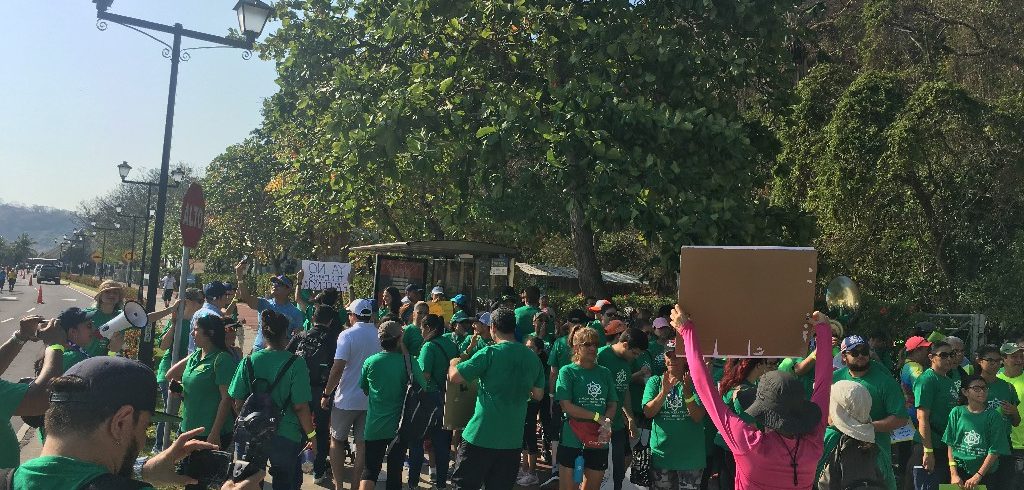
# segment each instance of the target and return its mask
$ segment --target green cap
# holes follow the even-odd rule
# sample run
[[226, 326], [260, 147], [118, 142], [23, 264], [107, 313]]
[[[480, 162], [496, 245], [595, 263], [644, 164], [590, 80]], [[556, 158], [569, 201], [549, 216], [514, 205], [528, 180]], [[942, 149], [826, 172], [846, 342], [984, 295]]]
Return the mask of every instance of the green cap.
[[471, 321], [474, 319], [461, 310], [454, 313], [450, 321], [451, 324], [460, 323], [466, 321]]

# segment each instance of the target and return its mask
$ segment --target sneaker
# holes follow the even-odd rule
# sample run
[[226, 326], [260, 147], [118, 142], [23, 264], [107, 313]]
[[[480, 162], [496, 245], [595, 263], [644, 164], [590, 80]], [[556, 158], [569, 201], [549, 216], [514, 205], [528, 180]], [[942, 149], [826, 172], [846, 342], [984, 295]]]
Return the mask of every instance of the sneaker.
[[431, 480], [433, 480], [436, 474], [436, 468], [434, 467], [428, 466], [428, 474], [431, 478]]
[[542, 483], [541, 482], [541, 486], [546, 486], [552, 484], [557, 484], [559, 481], [559, 476], [557, 470], [551, 473], [549, 478]]
[[540, 484], [539, 479], [534, 472], [529, 472], [525, 477], [520, 483], [521, 486], [532, 486]]
[[321, 487], [329, 489], [334, 489], [333, 477], [327, 474], [314, 478], [314, 484]]
[[524, 472], [521, 469], [516, 480], [518, 486], [529, 486], [529, 475]]

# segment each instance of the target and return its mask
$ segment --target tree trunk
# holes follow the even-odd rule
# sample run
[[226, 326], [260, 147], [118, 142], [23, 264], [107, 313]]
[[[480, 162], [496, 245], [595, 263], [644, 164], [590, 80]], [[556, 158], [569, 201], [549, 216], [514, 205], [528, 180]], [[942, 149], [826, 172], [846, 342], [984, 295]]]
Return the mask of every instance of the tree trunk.
[[571, 190], [569, 216], [571, 231], [571, 238], [578, 274], [580, 288], [584, 295], [596, 298], [610, 298], [602, 278], [600, 268], [597, 261], [593, 230], [587, 221], [583, 210], [582, 201], [579, 191], [575, 187]]

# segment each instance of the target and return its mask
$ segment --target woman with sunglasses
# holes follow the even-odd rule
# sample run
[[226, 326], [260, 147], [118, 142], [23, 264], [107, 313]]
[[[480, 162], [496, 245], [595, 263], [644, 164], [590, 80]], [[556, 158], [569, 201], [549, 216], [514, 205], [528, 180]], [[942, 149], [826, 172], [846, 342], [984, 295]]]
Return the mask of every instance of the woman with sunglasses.
[[960, 405], [952, 409], [949, 415], [942, 439], [947, 445], [948, 468], [950, 483], [966, 489], [973, 489], [980, 485], [986, 485], [990, 488], [1008, 488], [998, 485], [997, 475], [1000, 455], [1010, 455], [1008, 435], [1009, 429], [1004, 418], [997, 412], [988, 409], [987, 399], [989, 386], [981, 375], [970, 375], [962, 380], [959, 399]]
[[1004, 360], [998, 346], [991, 344], [980, 347], [977, 351], [976, 362], [973, 371], [984, 379], [988, 387], [987, 408], [1001, 413], [1010, 425], [1017, 426], [1021, 423], [1021, 417], [1018, 408], [1020, 402], [1016, 390], [1006, 381], [997, 376], [1003, 366]]
[[917, 488], [937, 488], [938, 484], [948, 483], [949, 473], [946, 468], [947, 458], [947, 448], [942, 439], [952, 408], [956, 406], [958, 389], [949, 373], [955, 367], [955, 356], [951, 345], [942, 341], [931, 343], [929, 354], [930, 367], [924, 371], [914, 384], [914, 396], [917, 419], [916, 426], [917, 432], [915, 440], [907, 466], [908, 476]]
[[594, 329], [584, 325], [576, 325], [569, 334], [572, 362], [562, 367], [558, 372], [554, 399], [559, 402], [564, 415], [557, 461], [559, 468], [559, 489], [566, 490], [577, 488], [572, 478], [577, 458], [583, 458], [583, 490], [598, 490], [608, 465], [609, 443], [611, 432], [611, 423], [619, 404], [615, 383], [610, 371], [606, 368], [597, 364], [597, 351], [599, 347], [599, 337]]

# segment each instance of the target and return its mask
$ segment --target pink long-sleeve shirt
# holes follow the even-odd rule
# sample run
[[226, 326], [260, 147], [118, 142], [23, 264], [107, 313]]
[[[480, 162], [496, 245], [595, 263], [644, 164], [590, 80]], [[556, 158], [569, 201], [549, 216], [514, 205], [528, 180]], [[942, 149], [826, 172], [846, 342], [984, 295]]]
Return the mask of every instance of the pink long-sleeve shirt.
[[[694, 387], [704, 404], [706, 411], [735, 457], [736, 465], [735, 490], [811, 489], [814, 485], [814, 478], [816, 467], [823, 454], [824, 429], [827, 423], [828, 407], [832, 377], [832, 362], [815, 362], [815, 381], [811, 401], [821, 408], [822, 419], [810, 433], [802, 434], [796, 456], [798, 484], [794, 485], [793, 472], [790, 455], [796, 446], [796, 438], [787, 439], [774, 432], [760, 430], [744, 421], [726, 406], [714, 385], [703, 359], [692, 323], [688, 321], [680, 330], [683, 340]], [[816, 324], [816, 358], [820, 360], [831, 360], [831, 329], [829, 323]]]

